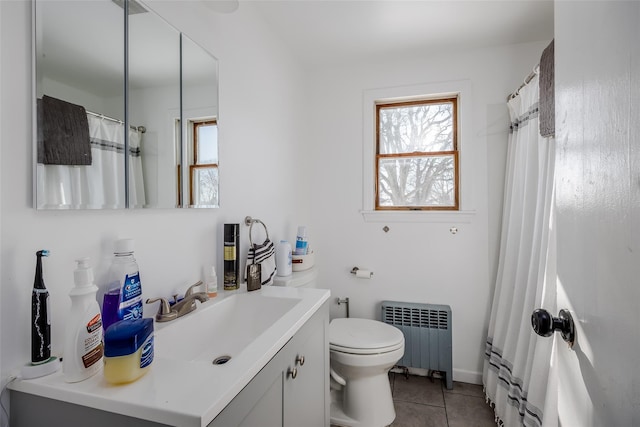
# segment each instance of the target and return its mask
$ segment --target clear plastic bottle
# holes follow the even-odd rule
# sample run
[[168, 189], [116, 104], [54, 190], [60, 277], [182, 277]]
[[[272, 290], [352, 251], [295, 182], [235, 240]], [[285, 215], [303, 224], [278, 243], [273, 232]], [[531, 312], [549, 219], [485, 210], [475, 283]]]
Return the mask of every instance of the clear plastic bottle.
[[93, 273], [88, 258], [76, 260], [78, 266], [74, 273], [75, 286], [69, 294], [72, 303], [65, 331], [65, 340], [63, 364], [63, 374], [66, 382], [76, 382], [84, 380], [99, 372], [102, 366], [103, 350], [102, 337], [103, 339], [100, 308], [95, 298], [98, 289], [93, 282]]
[[217, 296], [217, 276], [215, 268], [215, 266], [211, 266], [210, 269], [209, 274], [207, 278], [206, 289], [206, 291], [209, 297], [212, 298]]
[[112, 324], [120, 320], [137, 319], [143, 316], [142, 291], [138, 266], [133, 254], [134, 250], [134, 239], [120, 239], [115, 242], [114, 249], [114, 257], [108, 275], [108, 280], [103, 292], [102, 311], [102, 318], [103, 326], [105, 330]]

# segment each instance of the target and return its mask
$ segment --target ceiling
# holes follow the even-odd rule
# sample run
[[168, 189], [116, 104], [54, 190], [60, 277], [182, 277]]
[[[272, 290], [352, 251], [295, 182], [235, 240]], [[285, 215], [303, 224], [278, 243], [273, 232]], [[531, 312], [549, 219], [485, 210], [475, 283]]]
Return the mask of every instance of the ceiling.
[[247, 3], [255, 7], [278, 37], [286, 44], [303, 63], [310, 67], [371, 61], [383, 58], [393, 59], [413, 57], [446, 50], [472, 49], [500, 45], [551, 40], [553, 36], [553, 0], [383, 0], [240, 0], [240, 7]]

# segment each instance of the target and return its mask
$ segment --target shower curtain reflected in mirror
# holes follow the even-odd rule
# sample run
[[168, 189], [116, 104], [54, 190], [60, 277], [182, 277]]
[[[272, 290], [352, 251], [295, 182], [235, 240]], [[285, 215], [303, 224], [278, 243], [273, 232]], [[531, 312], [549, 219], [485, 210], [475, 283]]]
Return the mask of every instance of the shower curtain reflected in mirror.
[[[87, 166], [77, 166], [38, 164], [37, 179], [38, 208], [51, 209], [119, 209], [125, 207], [124, 142], [124, 125], [108, 118], [98, 116], [87, 114], [91, 147], [92, 164]], [[143, 207], [145, 200], [140, 145], [142, 135], [140, 131], [129, 129], [129, 167], [130, 191], [129, 200], [130, 206]]]

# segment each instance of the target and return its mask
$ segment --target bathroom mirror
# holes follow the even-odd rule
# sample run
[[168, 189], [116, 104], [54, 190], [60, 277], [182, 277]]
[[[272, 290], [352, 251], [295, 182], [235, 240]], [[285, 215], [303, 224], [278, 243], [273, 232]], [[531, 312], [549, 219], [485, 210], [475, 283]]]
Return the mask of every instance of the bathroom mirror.
[[[172, 208], [180, 205], [177, 198], [178, 191], [176, 170], [179, 163], [179, 157], [175, 148], [177, 136], [174, 127], [180, 116], [180, 33], [155, 14], [149, 13], [129, 14], [128, 91], [128, 109], [130, 130], [130, 159], [128, 184], [129, 206], [133, 208]], [[144, 133], [137, 130], [144, 127]]]
[[[36, 0], [34, 4], [35, 78], [36, 110], [34, 128], [35, 205], [39, 209], [104, 209], [139, 208], [217, 207], [217, 104], [218, 80], [216, 59], [142, 4], [132, 0], [104, 0], [80, 1]], [[125, 41], [125, 5], [128, 10], [128, 40]], [[125, 159], [125, 124], [128, 154]]]
[[183, 34], [182, 39], [182, 103], [183, 139], [182, 150], [184, 157], [182, 164], [186, 165], [182, 173], [182, 192], [185, 196], [182, 202], [191, 207], [218, 207], [218, 111], [217, 104], [218, 94], [217, 77], [218, 73], [217, 60]]
[[[124, 138], [122, 123], [125, 117], [124, 70], [124, 26], [123, 9], [108, 0], [86, 2], [72, 1], [35, 1], [35, 70], [36, 120], [35, 154], [36, 170], [36, 206], [40, 209], [116, 209], [125, 207]], [[76, 121], [81, 121], [85, 113], [84, 123], [75, 126]], [[86, 140], [87, 132], [91, 137]], [[73, 145], [71, 139], [77, 140]]]

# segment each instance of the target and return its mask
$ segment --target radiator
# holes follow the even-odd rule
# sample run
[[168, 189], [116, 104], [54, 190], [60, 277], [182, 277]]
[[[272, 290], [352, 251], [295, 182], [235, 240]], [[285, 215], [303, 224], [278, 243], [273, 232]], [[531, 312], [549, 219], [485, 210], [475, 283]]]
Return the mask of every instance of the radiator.
[[390, 301], [382, 301], [382, 321], [398, 328], [403, 332], [405, 340], [405, 351], [404, 355], [397, 364], [404, 367], [420, 368], [432, 371], [438, 371], [443, 374], [447, 389], [453, 389], [452, 368], [452, 347], [451, 308], [447, 305], [413, 303]]

